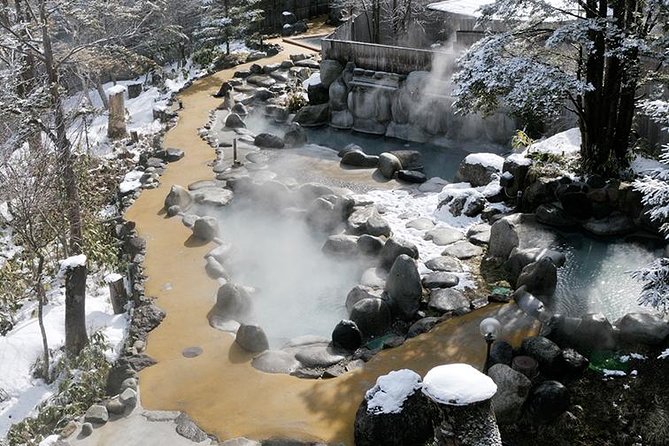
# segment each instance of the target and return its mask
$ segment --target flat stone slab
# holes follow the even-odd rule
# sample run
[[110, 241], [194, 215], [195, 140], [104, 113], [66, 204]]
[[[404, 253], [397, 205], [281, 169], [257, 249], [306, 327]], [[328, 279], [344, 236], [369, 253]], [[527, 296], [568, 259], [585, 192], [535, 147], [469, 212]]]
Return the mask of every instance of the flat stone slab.
[[346, 358], [343, 355], [336, 353], [330, 346], [321, 344], [314, 344], [316, 345], [307, 346], [301, 349], [295, 356], [296, 359], [301, 362], [304, 366], [314, 368], [326, 368], [338, 363]]
[[443, 313], [452, 312], [457, 312], [461, 314], [466, 313], [470, 311], [470, 302], [460, 291], [449, 288], [442, 289], [437, 289], [433, 290], [428, 306], [429, 308]]
[[300, 362], [295, 357], [295, 355], [288, 352], [277, 350], [267, 350], [253, 359], [252, 364], [254, 368], [267, 373], [274, 373], [289, 374], [300, 368]]
[[435, 228], [426, 233], [424, 240], [432, 240], [436, 245], [443, 246], [451, 244], [464, 238], [464, 234], [460, 231], [456, 229], [448, 228]]
[[429, 269], [434, 271], [451, 272], [463, 272], [463, 267], [459, 260], [453, 257], [447, 256], [441, 256], [428, 260], [424, 265]]
[[483, 249], [479, 246], [475, 245], [468, 241], [459, 241], [447, 246], [442, 253], [443, 256], [451, 256], [461, 260], [470, 258], [482, 255]]
[[424, 287], [429, 289], [436, 288], [449, 288], [458, 285], [459, 281], [459, 277], [451, 272], [436, 271], [438, 272], [433, 272], [423, 277], [422, 282]]
[[198, 190], [193, 193], [194, 199], [196, 203], [207, 206], [220, 207], [228, 205], [232, 199], [234, 195], [232, 191], [219, 187], [214, 188], [203, 188]]
[[467, 235], [468, 240], [472, 243], [480, 246], [483, 245], [488, 245], [490, 239], [491, 229], [490, 225], [486, 224], [480, 224], [472, 227], [468, 230]]
[[418, 230], [425, 231], [433, 229], [435, 225], [434, 221], [428, 218], [422, 217], [411, 221], [406, 224], [406, 228], [412, 228]]

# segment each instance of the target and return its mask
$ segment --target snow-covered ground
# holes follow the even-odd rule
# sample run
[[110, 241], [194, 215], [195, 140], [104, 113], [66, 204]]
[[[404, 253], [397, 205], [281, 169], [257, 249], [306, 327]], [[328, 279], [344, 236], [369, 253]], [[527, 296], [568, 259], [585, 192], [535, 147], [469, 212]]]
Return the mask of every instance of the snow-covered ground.
[[[57, 388], [57, 382], [49, 385], [42, 380], [32, 378], [32, 369], [36, 362], [42, 355], [42, 343], [39, 325], [36, 317], [37, 303], [29, 300], [17, 315], [18, 322], [6, 336], [0, 338], [0, 362], [2, 369], [0, 376], [0, 388], [10, 397], [5, 401], [0, 402], [0, 438], [4, 437], [12, 424], [20, 421], [33, 413], [35, 406], [53, 394]], [[108, 285], [103, 281], [104, 274], [100, 272], [87, 277], [86, 317], [87, 329], [89, 334], [100, 331], [104, 334], [111, 347], [107, 354], [109, 359], [115, 359], [120, 352], [129, 324], [129, 317], [126, 313], [115, 316], [111, 305]], [[44, 322], [50, 350], [56, 352], [63, 347], [65, 339], [65, 293], [63, 279], [54, 278], [51, 283], [53, 288], [47, 293], [48, 303], [44, 309]]]

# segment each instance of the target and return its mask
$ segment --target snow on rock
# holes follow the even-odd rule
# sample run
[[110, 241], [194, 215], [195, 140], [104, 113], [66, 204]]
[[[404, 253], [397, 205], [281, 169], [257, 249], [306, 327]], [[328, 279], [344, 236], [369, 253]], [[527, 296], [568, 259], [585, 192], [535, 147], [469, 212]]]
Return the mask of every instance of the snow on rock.
[[111, 87], [106, 90], [108, 96], [113, 96], [122, 93], [124, 93], [127, 89], [126, 85], [118, 84]]
[[626, 372], [619, 370], [602, 369], [602, 374], [603, 372], [604, 377], [622, 377], [627, 375]]
[[317, 85], [321, 83], [320, 72], [318, 72], [318, 71], [314, 73], [308, 78], [303, 82], [303, 87], [306, 91], [311, 85]]
[[660, 170], [669, 168], [669, 166], [657, 160], [646, 158], [639, 155], [636, 155], [632, 161], [630, 167], [633, 172], [638, 175], [648, 175]]
[[520, 166], [529, 166], [532, 164], [532, 160], [524, 156], [523, 154], [519, 153], [515, 153], [510, 155], [505, 159], [516, 164]]
[[388, 374], [379, 377], [376, 382], [376, 385], [367, 391], [365, 397], [367, 401], [367, 409], [368, 413], [379, 414], [388, 414], [401, 412], [404, 403], [409, 396], [422, 387], [421, 378], [416, 372], [406, 369], [396, 371], [392, 371]]
[[117, 281], [122, 279], [123, 277], [121, 274], [117, 273], [110, 273], [104, 277], [104, 281], [109, 284], [110, 283], [112, 283], [117, 282]]
[[144, 173], [145, 172], [135, 170], [127, 173], [124, 177], [123, 181], [119, 185], [119, 190], [121, 194], [126, 194], [132, 191], [139, 189], [142, 185], [140, 180]]
[[425, 376], [422, 390], [424, 394], [440, 404], [462, 406], [490, 399], [497, 392], [497, 386], [490, 377], [482, 373], [470, 365], [457, 363], [433, 367]]
[[10, 223], [13, 219], [13, 217], [9, 209], [9, 203], [5, 201], [0, 203], [0, 222], [4, 221]]
[[660, 354], [658, 357], [658, 359], [668, 359], [669, 357], [669, 348], [660, 353], [662, 354]]
[[476, 164], [481, 165], [485, 167], [491, 167], [496, 170], [501, 171], [504, 163], [504, 158], [498, 155], [491, 153], [487, 153], [484, 152], [480, 153], [473, 153], [466, 156], [463, 163], [472, 165]]
[[549, 153], [559, 155], [570, 155], [579, 153], [581, 144], [581, 136], [579, 128], [573, 128], [550, 137], [532, 144], [529, 148], [524, 151], [523, 155], [534, 152]]

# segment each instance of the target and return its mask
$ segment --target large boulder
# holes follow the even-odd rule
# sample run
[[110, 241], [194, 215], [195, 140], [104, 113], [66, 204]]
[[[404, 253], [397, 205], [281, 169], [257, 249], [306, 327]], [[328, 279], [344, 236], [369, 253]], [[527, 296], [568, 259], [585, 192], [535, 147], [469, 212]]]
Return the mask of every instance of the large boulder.
[[557, 268], [549, 256], [548, 256], [539, 258], [539, 260], [528, 265], [523, 268], [518, 278], [516, 285], [518, 287], [526, 286], [526, 291], [537, 296], [549, 298], [553, 296], [557, 285]]
[[322, 248], [323, 252], [330, 255], [348, 258], [354, 257], [358, 255], [358, 248], [357, 241], [358, 237], [344, 234], [337, 234], [329, 236]]
[[193, 236], [198, 239], [207, 242], [211, 241], [218, 236], [219, 232], [219, 228], [217, 219], [209, 216], [197, 218], [192, 226]]
[[420, 445], [426, 444], [434, 436], [434, 422], [437, 418], [438, 411], [428, 398], [421, 393], [421, 377], [414, 372], [405, 369], [398, 371], [394, 371], [378, 378], [375, 386], [366, 392], [365, 397], [356, 414], [354, 433], [356, 446], [397, 446]]
[[392, 179], [399, 170], [402, 170], [402, 165], [399, 159], [394, 155], [388, 152], [384, 152], [379, 156], [378, 165], [379, 172], [387, 179]]
[[296, 122], [292, 122], [288, 128], [284, 136], [284, 142], [286, 146], [293, 147], [301, 147], [307, 143], [307, 134], [305, 130], [302, 126]]
[[619, 331], [619, 338], [621, 342], [629, 345], [638, 344], [652, 345], [653, 346], [665, 344], [669, 339], [669, 323], [656, 315], [647, 313], [629, 313], [618, 320], [615, 324]]
[[497, 155], [490, 153], [475, 153], [467, 156], [460, 164], [456, 177], [457, 181], [469, 182], [472, 186], [477, 187], [486, 185], [492, 181], [493, 175], [500, 174], [504, 163], [504, 159]]
[[186, 211], [191, 205], [193, 201], [193, 198], [190, 193], [187, 189], [181, 186], [177, 185], [173, 185], [165, 199], [164, 203], [164, 207], [166, 210], [174, 206], [178, 206], [182, 212]]
[[216, 303], [212, 312], [214, 316], [224, 319], [239, 319], [244, 320], [250, 313], [252, 306], [252, 300], [248, 293], [243, 287], [230, 283], [226, 283], [218, 289]]
[[541, 423], [548, 423], [556, 419], [567, 410], [570, 404], [570, 397], [568, 389], [558, 381], [544, 381], [533, 390], [529, 398], [528, 405], [528, 411], [535, 421]]
[[231, 113], [226, 117], [225, 126], [225, 127], [235, 129], [242, 128], [246, 128], [246, 125], [240, 116], [236, 113]]
[[331, 86], [344, 70], [344, 66], [339, 62], [335, 60], [327, 59], [323, 59], [320, 64], [320, 77], [322, 85], [327, 88]]
[[458, 285], [459, 281], [459, 277], [454, 273], [439, 271], [435, 271], [437, 272], [432, 272], [423, 277], [422, 282], [424, 287], [429, 289], [438, 288], [450, 288]]
[[[338, 79], [329, 86], [329, 92], [330, 104], [332, 112], [337, 112], [348, 111], [347, 99], [348, 95], [348, 90], [342, 79]], [[351, 114], [351, 126], [352, 124], [352, 119], [353, 119]]]
[[532, 248], [528, 248], [524, 249], [514, 248], [509, 257], [504, 266], [509, 274], [510, 281], [515, 283], [523, 269], [528, 265], [539, 260], [544, 257], [549, 257], [557, 268], [563, 266], [566, 261], [565, 254], [560, 252], [548, 249]]
[[422, 291], [421, 278], [417, 268], [415, 260], [403, 253], [396, 259], [391, 268], [386, 283], [385, 290], [389, 297], [392, 310], [401, 319], [409, 321], [413, 319], [418, 311], [422, 295]]
[[262, 148], [280, 149], [285, 146], [284, 140], [279, 136], [268, 133], [260, 133], [255, 137], [254, 142], [255, 145]]
[[353, 288], [349, 292], [347, 296], [345, 305], [348, 312], [350, 313], [352, 310], [354, 305], [361, 300], [367, 298], [381, 298], [381, 291], [378, 292], [371, 288], [366, 286], [358, 285]]
[[430, 300], [428, 306], [431, 309], [440, 313], [449, 313], [464, 314], [470, 312], [470, 302], [460, 291], [450, 288], [432, 289]]
[[542, 372], [549, 376], [555, 376], [560, 374], [562, 356], [560, 347], [548, 338], [541, 336], [534, 336], [523, 339], [521, 346], [521, 350], [524, 354], [533, 358], [537, 361]]
[[360, 150], [353, 150], [345, 153], [341, 160], [341, 164], [349, 166], [367, 168], [374, 168], [378, 166], [379, 162], [379, 157], [375, 155], [368, 155]]
[[424, 166], [421, 152], [414, 150], [393, 150], [389, 152], [389, 153], [395, 156], [400, 162], [401, 168], [404, 170], [422, 170]]
[[418, 248], [412, 243], [405, 240], [394, 237], [387, 240], [380, 254], [380, 262], [382, 267], [386, 268], [390, 268], [398, 257], [403, 254], [405, 254], [414, 259], [418, 259], [419, 257]]
[[362, 334], [356, 323], [350, 320], [341, 320], [335, 327], [332, 334], [332, 342], [335, 347], [339, 347], [348, 350], [353, 351], [360, 347], [362, 342]]
[[235, 341], [245, 350], [252, 353], [257, 353], [269, 349], [269, 345], [267, 337], [263, 329], [257, 325], [248, 325], [242, 324], [237, 331]]
[[306, 106], [300, 109], [292, 120], [304, 127], [316, 127], [326, 125], [329, 120], [329, 105], [327, 104], [314, 105]]
[[329, 101], [329, 91], [328, 86], [326, 86], [321, 83], [313, 83], [308, 85], [307, 89], [308, 99], [310, 104], [313, 105], [327, 104]]
[[499, 260], [504, 261], [508, 258], [514, 248], [549, 248], [556, 240], [557, 236], [537, 223], [534, 215], [528, 214], [514, 214], [502, 218], [493, 224], [490, 231], [490, 237], [488, 251], [488, 256]]
[[489, 369], [488, 374], [497, 386], [497, 391], [492, 400], [493, 409], [497, 420], [499, 424], [514, 424], [519, 418], [524, 404], [529, 394], [532, 383], [526, 376], [506, 365], [502, 364], [496, 364]]
[[386, 333], [390, 328], [392, 320], [391, 316], [391, 312], [388, 305], [384, 300], [377, 298], [364, 298], [353, 305], [350, 315], [350, 320], [355, 323], [365, 338], [370, 338], [380, 336]]

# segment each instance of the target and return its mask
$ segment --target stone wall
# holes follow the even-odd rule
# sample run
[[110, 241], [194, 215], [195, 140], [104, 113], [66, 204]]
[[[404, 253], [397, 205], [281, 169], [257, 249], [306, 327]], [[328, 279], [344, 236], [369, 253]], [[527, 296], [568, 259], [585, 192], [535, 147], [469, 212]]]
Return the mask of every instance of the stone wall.
[[321, 85], [329, 90], [330, 126], [339, 129], [351, 129], [359, 132], [396, 138], [421, 143], [431, 142], [442, 145], [450, 145], [454, 142], [469, 141], [503, 144], [508, 142], [516, 128], [516, 122], [501, 112], [486, 118], [475, 116], [457, 116], [451, 108], [453, 99], [448, 93], [451, 88], [449, 82], [435, 79], [428, 71], [414, 71], [406, 75], [360, 69], [349, 63], [345, 67], [339, 62], [325, 59], [321, 65]]

